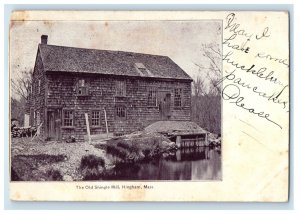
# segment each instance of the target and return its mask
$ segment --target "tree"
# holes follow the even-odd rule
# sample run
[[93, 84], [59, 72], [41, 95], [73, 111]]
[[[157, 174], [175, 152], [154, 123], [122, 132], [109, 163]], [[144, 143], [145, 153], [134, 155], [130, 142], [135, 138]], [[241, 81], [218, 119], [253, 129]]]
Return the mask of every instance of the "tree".
[[11, 86], [13, 95], [16, 95], [13, 97], [17, 97], [25, 99], [26, 102], [27, 100], [28, 102], [31, 91], [32, 79], [33, 70], [31, 69], [28, 71], [24, 71], [16, 73], [16, 77], [12, 79], [11, 80]]
[[14, 99], [16, 98], [11, 98], [11, 119], [13, 118], [18, 120], [20, 126], [24, 125], [24, 107], [26, 104], [26, 102], [24, 98], [19, 99], [21, 100]]
[[24, 125], [24, 114], [28, 111], [28, 107], [30, 102], [30, 98], [32, 83], [32, 78], [33, 70], [31, 69], [28, 71], [23, 71], [19, 73], [17, 73], [15, 78], [11, 79], [11, 87], [12, 91], [11, 102], [11, 118], [15, 118], [18, 119], [20, 125]]
[[194, 80], [192, 85], [193, 89], [192, 104], [192, 120], [202, 127], [208, 131], [213, 133], [220, 134], [221, 132], [221, 87], [219, 83], [222, 76], [222, 72], [221, 68], [222, 64], [221, 54], [217, 46], [209, 45], [204, 45], [202, 49], [203, 57], [209, 60], [209, 67], [206, 67], [198, 63], [194, 63], [198, 69], [199, 75], [196, 80]]
[[209, 67], [205, 67], [205, 66], [199, 63], [194, 63], [194, 65], [198, 67], [198, 72], [202, 74], [203, 79], [208, 79], [208, 83], [206, 87], [206, 89], [203, 83], [205, 81], [199, 81], [197, 76], [197, 80], [193, 82], [194, 88], [197, 87], [202, 87], [202, 92], [205, 92], [205, 94], [217, 95], [221, 93], [221, 88], [220, 84], [219, 84], [222, 77], [222, 55], [220, 50], [218, 46], [217, 45], [209, 44], [204, 44], [206, 45], [202, 45], [201, 52], [203, 57], [207, 58], [209, 63]]
[[206, 95], [207, 94], [205, 90], [205, 84], [203, 78], [202, 78], [198, 76], [197, 77], [195, 81], [194, 79], [192, 84], [193, 90], [193, 92], [196, 97], [198, 97], [202, 95]]

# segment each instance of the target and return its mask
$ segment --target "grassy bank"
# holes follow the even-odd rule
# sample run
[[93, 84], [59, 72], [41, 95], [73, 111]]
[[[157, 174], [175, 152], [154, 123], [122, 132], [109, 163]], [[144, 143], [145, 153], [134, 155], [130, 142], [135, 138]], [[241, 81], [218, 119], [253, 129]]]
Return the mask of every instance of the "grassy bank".
[[166, 155], [171, 151], [177, 149], [175, 143], [170, 141], [170, 140], [162, 135], [158, 134], [152, 134], [154, 133], [149, 134], [140, 132], [140, 133], [130, 135], [126, 135], [121, 137], [108, 140], [105, 145], [101, 144], [96, 144], [95, 147], [100, 149], [104, 149], [107, 153], [111, 159], [112, 163], [124, 163], [137, 162], [145, 160], [149, 160], [154, 158], [162, 154]]

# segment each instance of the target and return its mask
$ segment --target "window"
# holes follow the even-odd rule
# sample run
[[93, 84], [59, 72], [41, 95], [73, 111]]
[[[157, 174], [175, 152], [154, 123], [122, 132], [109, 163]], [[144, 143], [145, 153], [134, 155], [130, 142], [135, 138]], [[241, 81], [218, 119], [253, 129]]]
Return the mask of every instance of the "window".
[[126, 96], [126, 82], [124, 81], [116, 81], [116, 96]]
[[175, 89], [174, 100], [174, 106], [177, 107], [181, 107], [182, 105], [182, 89]]
[[92, 111], [91, 120], [91, 125], [94, 126], [100, 126], [100, 111]]
[[138, 68], [139, 70], [143, 75], [143, 76], [147, 76], [148, 75], [147, 70], [146, 68]]
[[147, 69], [143, 63], [135, 63], [135, 68], [136, 68], [138, 73], [142, 76], [152, 76], [152, 73]]
[[73, 126], [74, 119], [74, 115], [72, 114], [74, 114], [72, 110], [64, 110], [63, 117], [63, 125], [66, 126], [70, 127]]
[[148, 106], [157, 106], [157, 97], [156, 90], [154, 89], [149, 89], [148, 93], [148, 97], [147, 101], [148, 100], [147, 102]]
[[86, 81], [84, 79], [80, 79], [78, 82], [78, 86], [77, 93], [78, 96], [87, 96], [88, 94], [88, 89]]
[[126, 108], [123, 106], [116, 106], [116, 118], [119, 119], [125, 119], [126, 117]]

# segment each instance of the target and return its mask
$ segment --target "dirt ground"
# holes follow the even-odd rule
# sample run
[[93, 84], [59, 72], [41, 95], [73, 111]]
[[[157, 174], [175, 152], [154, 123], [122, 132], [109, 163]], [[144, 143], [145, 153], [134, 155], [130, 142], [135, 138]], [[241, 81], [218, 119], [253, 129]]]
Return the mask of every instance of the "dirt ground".
[[[21, 174], [21, 180], [24, 175], [24, 168], [29, 168], [26, 170], [33, 170], [28, 174], [33, 174], [33, 177], [25, 179], [32, 180], [37, 180], [38, 174], [44, 174], [50, 170], [58, 170], [63, 177], [63, 180], [67, 181], [78, 180], [82, 179], [80, 174], [77, 170], [80, 165], [80, 163], [82, 156], [92, 154], [96, 156], [104, 159], [106, 165], [108, 166], [112, 164], [105, 154], [105, 151], [93, 146], [95, 145], [84, 142], [69, 143], [63, 142], [49, 141], [45, 142], [37, 139], [31, 142], [31, 138], [12, 138], [11, 149], [11, 158], [12, 166], [17, 174]], [[48, 157], [63, 157], [63, 160], [53, 161], [46, 163]], [[39, 159], [33, 163], [32, 158], [38, 159], [35, 157], [39, 157]], [[42, 181], [44, 176], [40, 176]], [[43, 156], [45, 160], [39, 160], [43, 158]], [[34, 176], [35, 173], [37, 176]]]

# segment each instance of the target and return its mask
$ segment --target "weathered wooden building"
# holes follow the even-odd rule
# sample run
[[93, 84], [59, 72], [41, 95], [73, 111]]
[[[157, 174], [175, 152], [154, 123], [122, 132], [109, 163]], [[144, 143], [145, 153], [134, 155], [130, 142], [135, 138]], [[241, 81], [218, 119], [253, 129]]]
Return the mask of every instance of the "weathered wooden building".
[[30, 102], [30, 125], [40, 126], [40, 134], [46, 139], [63, 139], [73, 136], [78, 140], [83, 140], [87, 132], [86, 126], [85, 113], [88, 113], [91, 134], [105, 134], [107, 130], [115, 135], [120, 135], [139, 130], [156, 121], [168, 120], [189, 121], [191, 116], [191, 85], [192, 79], [175, 63], [168, 56], [162, 56], [129, 52], [87, 49], [51, 45], [47, 44], [48, 37], [42, 34], [41, 41], [38, 47], [34, 69]]

